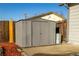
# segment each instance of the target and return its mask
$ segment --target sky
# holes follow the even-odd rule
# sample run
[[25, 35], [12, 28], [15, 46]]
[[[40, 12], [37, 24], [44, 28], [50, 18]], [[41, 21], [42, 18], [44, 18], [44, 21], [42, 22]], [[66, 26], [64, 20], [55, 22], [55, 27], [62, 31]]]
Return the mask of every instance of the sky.
[[25, 17], [27, 18], [38, 15], [49, 12], [55, 12], [62, 15], [66, 18], [67, 18], [67, 8], [66, 8], [63, 6], [59, 6], [59, 4], [57, 3], [0, 3], [0, 20], [5, 19], [6, 20], [10, 20], [10, 18], [11, 18], [16, 21], [22, 19], [24, 19], [25, 18], [24, 14], [25, 15], [27, 16]]

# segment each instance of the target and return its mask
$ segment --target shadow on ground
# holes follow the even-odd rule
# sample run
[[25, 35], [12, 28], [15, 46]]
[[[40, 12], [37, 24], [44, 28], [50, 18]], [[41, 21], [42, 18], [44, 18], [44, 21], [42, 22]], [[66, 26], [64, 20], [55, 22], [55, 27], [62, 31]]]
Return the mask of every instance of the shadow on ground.
[[46, 54], [42, 53], [38, 53], [31, 56], [79, 56], [79, 52], [78, 54], [74, 53], [62, 54]]

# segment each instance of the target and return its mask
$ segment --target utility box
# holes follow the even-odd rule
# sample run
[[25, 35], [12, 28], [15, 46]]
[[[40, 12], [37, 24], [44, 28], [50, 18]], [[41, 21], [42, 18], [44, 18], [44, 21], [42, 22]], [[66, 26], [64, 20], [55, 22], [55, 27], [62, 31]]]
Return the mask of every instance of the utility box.
[[61, 35], [62, 34], [58, 33], [56, 35], [56, 44], [60, 44], [61, 42]]
[[61, 38], [60, 27], [56, 27], [56, 44], [60, 44], [61, 42]]

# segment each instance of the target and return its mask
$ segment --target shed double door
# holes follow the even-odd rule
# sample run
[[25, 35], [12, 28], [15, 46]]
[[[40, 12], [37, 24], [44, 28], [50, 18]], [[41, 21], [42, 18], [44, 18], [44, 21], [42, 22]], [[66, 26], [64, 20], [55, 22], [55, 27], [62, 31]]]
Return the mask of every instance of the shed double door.
[[[50, 25], [53, 23], [49, 24], [51, 23], [44, 21], [40, 21], [42, 22], [32, 22], [32, 26], [33, 24], [32, 28], [33, 32], [32, 30], [32, 46], [37, 46], [44, 45], [48, 45], [53, 44], [54, 40], [53, 35], [53, 29]], [[51, 31], [52, 31], [52, 32], [51, 33]], [[51, 36], [51, 37], [50, 38], [50, 36]]]

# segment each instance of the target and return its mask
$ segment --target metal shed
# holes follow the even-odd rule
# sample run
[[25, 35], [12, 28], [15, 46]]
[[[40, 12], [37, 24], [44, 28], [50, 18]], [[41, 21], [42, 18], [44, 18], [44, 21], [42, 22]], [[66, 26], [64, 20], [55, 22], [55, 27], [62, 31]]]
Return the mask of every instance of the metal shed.
[[56, 22], [51, 20], [47, 20], [42, 18], [41, 17], [52, 14], [53, 13], [47, 13], [49, 14], [45, 14], [37, 16], [23, 20], [20, 20], [15, 23], [15, 32], [16, 36], [15, 34], [16, 40], [16, 44], [22, 47], [27, 47], [38, 46], [47, 45], [51, 45], [56, 43]]

